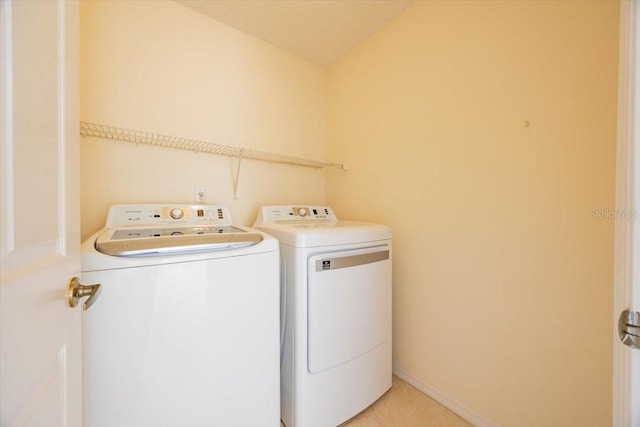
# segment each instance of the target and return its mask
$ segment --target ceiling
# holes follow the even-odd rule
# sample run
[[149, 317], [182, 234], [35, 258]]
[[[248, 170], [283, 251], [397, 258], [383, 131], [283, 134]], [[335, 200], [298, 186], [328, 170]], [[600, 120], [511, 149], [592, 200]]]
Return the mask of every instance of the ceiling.
[[288, 51], [296, 55], [321, 65], [327, 65], [335, 61], [362, 42], [410, 5], [415, 0], [175, 0], [189, 8]]

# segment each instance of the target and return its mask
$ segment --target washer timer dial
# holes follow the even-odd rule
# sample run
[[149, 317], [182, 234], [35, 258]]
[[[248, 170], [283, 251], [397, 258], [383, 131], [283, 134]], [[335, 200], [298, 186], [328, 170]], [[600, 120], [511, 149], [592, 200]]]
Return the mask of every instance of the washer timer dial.
[[172, 219], [181, 219], [184, 215], [184, 213], [182, 209], [178, 208], [174, 208], [170, 210], [170, 215]]
[[308, 212], [306, 208], [298, 208], [297, 210], [297, 214], [302, 217], [306, 216]]

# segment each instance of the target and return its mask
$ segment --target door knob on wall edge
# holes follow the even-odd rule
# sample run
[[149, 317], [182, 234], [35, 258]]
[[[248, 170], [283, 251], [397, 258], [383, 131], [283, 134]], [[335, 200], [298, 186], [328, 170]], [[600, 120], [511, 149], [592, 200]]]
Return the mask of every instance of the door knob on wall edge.
[[629, 310], [624, 310], [619, 317], [618, 329], [620, 340], [626, 345], [635, 349], [640, 349], [640, 312]]

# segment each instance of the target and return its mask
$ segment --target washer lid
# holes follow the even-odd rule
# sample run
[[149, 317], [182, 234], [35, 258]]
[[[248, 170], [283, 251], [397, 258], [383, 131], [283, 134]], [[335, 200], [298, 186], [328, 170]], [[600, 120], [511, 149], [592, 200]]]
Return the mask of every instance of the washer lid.
[[101, 233], [96, 240], [95, 247], [98, 251], [107, 255], [128, 257], [133, 256], [151, 256], [195, 252], [223, 250], [255, 245], [263, 240], [262, 234], [248, 232], [232, 226], [211, 226], [207, 227], [179, 227], [157, 228], [134, 228], [108, 229]]

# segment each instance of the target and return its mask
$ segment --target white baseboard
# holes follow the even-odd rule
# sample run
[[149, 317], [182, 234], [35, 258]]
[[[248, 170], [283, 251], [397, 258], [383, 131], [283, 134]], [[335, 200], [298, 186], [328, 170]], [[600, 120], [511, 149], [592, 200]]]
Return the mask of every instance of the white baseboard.
[[393, 373], [406, 382], [427, 395], [476, 427], [498, 427], [499, 425], [454, 399], [443, 393], [431, 385], [426, 383], [407, 371], [399, 367], [393, 366]]

